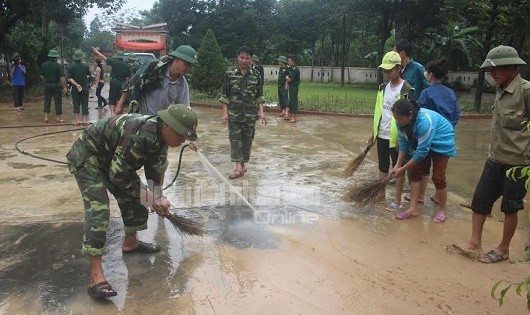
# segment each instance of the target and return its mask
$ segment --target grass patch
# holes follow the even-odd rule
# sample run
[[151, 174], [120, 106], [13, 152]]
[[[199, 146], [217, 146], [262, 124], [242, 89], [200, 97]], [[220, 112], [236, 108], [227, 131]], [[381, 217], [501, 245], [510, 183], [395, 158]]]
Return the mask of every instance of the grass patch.
[[[346, 84], [344, 87], [339, 84], [333, 83], [316, 83], [304, 82], [300, 84], [299, 95], [299, 109], [307, 111], [343, 113], [372, 114], [375, 102], [378, 86], [371, 84]], [[277, 84], [272, 81], [267, 81], [264, 87], [264, 95], [267, 103], [277, 103]], [[191, 92], [191, 98], [193, 102], [212, 104], [219, 104], [218, 97], [213, 98], [203, 93], [193, 90]], [[473, 104], [473, 95], [469, 93], [459, 99], [459, 104], [463, 113], [474, 113]], [[491, 113], [491, 108], [492, 102], [483, 100], [482, 108], [480, 113]]]

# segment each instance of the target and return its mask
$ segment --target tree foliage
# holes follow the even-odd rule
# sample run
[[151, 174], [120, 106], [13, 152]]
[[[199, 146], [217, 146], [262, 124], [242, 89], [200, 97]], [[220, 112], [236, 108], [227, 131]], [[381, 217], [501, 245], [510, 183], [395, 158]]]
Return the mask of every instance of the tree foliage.
[[210, 96], [215, 96], [220, 90], [223, 84], [224, 76], [227, 66], [227, 64], [223, 56], [219, 45], [213, 31], [209, 29], [204, 37], [198, 52], [198, 65], [193, 68], [191, 81], [191, 85], [193, 88], [206, 93]]

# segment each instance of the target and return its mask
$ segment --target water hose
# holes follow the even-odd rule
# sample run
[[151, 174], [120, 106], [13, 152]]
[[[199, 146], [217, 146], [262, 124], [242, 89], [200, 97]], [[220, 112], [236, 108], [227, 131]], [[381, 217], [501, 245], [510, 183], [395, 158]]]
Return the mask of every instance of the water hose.
[[19, 144], [25, 141], [35, 138], [56, 134], [82, 130], [86, 129], [84, 127], [82, 128], [71, 129], [53, 132], [49, 132], [33, 136], [28, 137], [20, 140], [15, 143], [15, 147], [18, 152], [25, 155], [31, 156], [31, 157], [47, 161], [54, 162], [60, 164], [67, 165], [67, 162], [63, 161], [56, 160], [44, 157], [39, 156], [25, 151], [19, 148]]
[[185, 148], [191, 146], [188, 144], [184, 144], [186, 145], [183, 145], [180, 152], [178, 164], [176, 173], [172, 181], [161, 190], [165, 190], [172, 186], [176, 180], [178, 176], [180, 171], [181, 165], [182, 160], [183, 152]]

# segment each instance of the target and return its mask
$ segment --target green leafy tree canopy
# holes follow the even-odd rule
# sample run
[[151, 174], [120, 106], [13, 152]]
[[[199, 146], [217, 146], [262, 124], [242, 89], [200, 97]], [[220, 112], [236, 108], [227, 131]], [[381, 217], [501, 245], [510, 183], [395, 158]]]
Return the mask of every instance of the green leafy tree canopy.
[[191, 85], [193, 88], [206, 93], [210, 96], [214, 96], [218, 93], [222, 86], [227, 65], [213, 31], [209, 29], [203, 39], [198, 52], [198, 65], [194, 67], [191, 80]]

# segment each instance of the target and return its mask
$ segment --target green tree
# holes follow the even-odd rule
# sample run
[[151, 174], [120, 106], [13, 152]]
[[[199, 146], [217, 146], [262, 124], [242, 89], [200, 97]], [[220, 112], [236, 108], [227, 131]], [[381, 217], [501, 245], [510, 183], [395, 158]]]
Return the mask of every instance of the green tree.
[[198, 52], [198, 65], [193, 68], [191, 80], [191, 86], [193, 88], [206, 93], [213, 98], [220, 90], [223, 84], [224, 76], [227, 66], [226, 62], [222, 55], [221, 50], [213, 31], [209, 29], [203, 39]]

